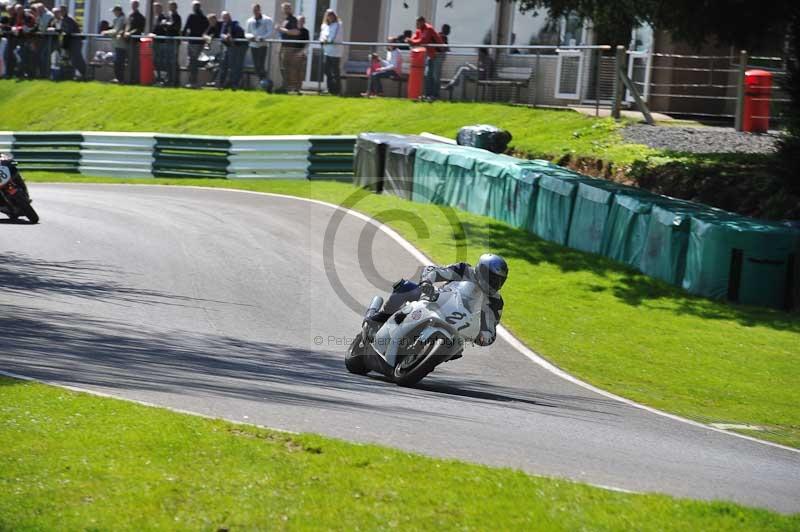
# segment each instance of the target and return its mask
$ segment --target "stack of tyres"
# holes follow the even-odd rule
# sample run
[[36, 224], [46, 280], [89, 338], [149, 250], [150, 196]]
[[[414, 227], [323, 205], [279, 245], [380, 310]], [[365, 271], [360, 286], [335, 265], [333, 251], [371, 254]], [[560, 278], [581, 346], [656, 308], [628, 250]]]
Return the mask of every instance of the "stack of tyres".
[[506, 168], [503, 177], [503, 189], [495, 189], [490, 197], [490, 203], [494, 212], [492, 216], [513, 226], [533, 233], [538, 191], [538, 183], [549, 163], [542, 161], [525, 161]]
[[798, 307], [798, 258], [800, 254], [800, 230], [773, 223], [739, 217], [728, 213], [701, 212], [692, 214], [691, 220], [686, 265], [682, 286], [691, 293], [715, 299], [726, 299], [732, 302], [792, 310]]
[[671, 284], [680, 286], [684, 277], [691, 219], [693, 214], [704, 212], [710, 213], [714, 212], [723, 213], [707, 206], [686, 201], [675, 200], [674, 202], [654, 205], [650, 217], [645, 244], [640, 263], [640, 270], [647, 275], [664, 281]]
[[630, 187], [600, 179], [584, 179], [579, 181], [571, 220], [567, 245], [571, 248], [591, 253], [600, 253], [615, 193], [635, 190]]
[[495, 126], [487, 125], [462, 126], [457, 135], [457, 144], [478, 148], [499, 154], [504, 153], [512, 138], [511, 133]]
[[386, 143], [383, 179], [383, 192], [411, 200], [413, 192], [413, 185], [414, 165], [418, 147], [429, 144], [442, 145], [439, 141], [419, 136], [407, 135], [397, 139], [390, 140]]
[[386, 133], [362, 133], [357, 137], [354, 153], [354, 171], [353, 184], [376, 192], [381, 192], [384, 172], [384, 164], [387, 144], [391, 141], [402, 139], [401, 135]]

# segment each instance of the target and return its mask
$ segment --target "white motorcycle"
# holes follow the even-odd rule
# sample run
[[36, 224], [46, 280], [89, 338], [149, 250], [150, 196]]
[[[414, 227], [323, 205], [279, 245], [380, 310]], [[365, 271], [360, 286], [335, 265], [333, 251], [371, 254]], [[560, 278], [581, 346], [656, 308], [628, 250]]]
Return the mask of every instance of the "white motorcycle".
[[364, 375], [372, 371], [382, 373], [401, 386], [412, 386], [420, 381], [440, 364], [461, 357], [466, 342], [473, 342], [480, 332], [481, 316], [484, 295], [478, 285], [470, 281], [450, 282], [426, 295], [418, 284], [402, 280], [397, 283], [386, 305], [380, 296], [375, 297], [366, 312], [361, 331], [351, 344], [345, 358], [345, 365], [351, 373]]

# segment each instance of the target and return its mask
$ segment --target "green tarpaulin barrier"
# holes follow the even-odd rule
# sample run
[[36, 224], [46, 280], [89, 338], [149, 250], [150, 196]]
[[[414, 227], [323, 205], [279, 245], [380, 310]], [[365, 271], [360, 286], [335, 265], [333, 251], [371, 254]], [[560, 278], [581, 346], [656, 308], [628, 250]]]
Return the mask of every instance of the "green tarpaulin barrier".
[[505, 167], [502, 176], [502, 186], [493, 188], [490, 194], [489, 201], [492, 211], [490, 215], [515, 227], [524, 229], [530, 232], [534, 232], [534, 223], [538, 190], [538, 182], [541, 177], [544, 168], [541, 164], [548, 165], [543, 161], [517, 161], [517, 164]]
[[[456, 205], [451, 200], [459, 201], [460, 179], [454, 185], [446, 183], [450, 178], [456, 177], [466, 169], [462, 168], [449, 169], [449, 160], [452, 154], [462, 154], [458, 161], [463, 161], [463, 154], [471, 150], [470, 148], [446, 144], [420, 146], [417, 150], [414, 165], [414, 178], [412, 198], [416, 202]], [[465, 164], [474, 166], [474, 160], [470, 159]], [[471, 166], [468, 172], [472, 173]]]
[[401, 135], [386, 133], [361, 133], [355, 143], [353, 169], [354, 174], [353, 179], [354, 185], [380, 192], [383, 178], [386, 147], [390, 141], [401, 139]]
[[509, 169], [516, 167], [519, 160], [509, 156], [494, 154], [484, 150], [478, 150], [472, 155], [475, 157], [474, 176], [469, 192], [466, 199], [465, 208], [470, 212], [483, 215], [490, 216], [496, 219], [502, 219], [504, 207], [503, 201], [496, 201], [498, 196], [502, 196], [502, 192], [508, 185], [506, 175]]
[[734, 215], [704, 212], [693, 214], [691, 219], [685, 272], [682, 286], [691, 293], [716, 299], [726, 299], [738, 303], [787, 309], [796, 308], [798, 301], [798, 255], [800, 251], [800, 231], [776, 224], [738, 217]]
[[570, 224], [569, 235], [567, 243], [569, 247], [591, 253], [601, 253], [604, 236], [614, 196], [618, 192], [631, 191], [630, 187], [599, 179], [590, 179], [584, 178], [579, 181]]
[[675, 285], [680, 285], [684, 275], [689, 236], [689, 231], [692, 214], [705, 211], [713, 211], [713, 209], [700, 204], [675, 200], [674, 202], [654, 205], [650, 216], [644, 248], [641, 259], [640, 266], [641, 271], [650, 276]]
[[462, 149], [450, 152], [446, 166], [446, 177], [443, 190], [443, 198], [445, 204], [465, 210], [469, 210], [468, 205], [469, 198], [476, 192], [476, 175], [475, 166], [481, 155], [490, 153], [476, 148], [462, 147]]
[[604, 233], [601, 253], [605, 256], [625, 263], [636, 268], [639, 268], [645, 245], [653, 205], [671, 201], [667, 198], [658, 196], [636, 188], [614, 195]]
[[387, 142], [384, 166], [383, 192], [411, 200], [412, 197], [414, 168], [417, 148], [423, 145], [431, 144], [442, 145], [439, 141], [420, 136], [408, 135], [398, 139], [394, 139]]
[[546, 173], [539, 178], [537, 199], [535, 210], [533, 227], [534, 233], [547, 240], [565, 245], [568, 239], [570, 223], [575, 196], [579, 181], [571, 176], [557, 177]]

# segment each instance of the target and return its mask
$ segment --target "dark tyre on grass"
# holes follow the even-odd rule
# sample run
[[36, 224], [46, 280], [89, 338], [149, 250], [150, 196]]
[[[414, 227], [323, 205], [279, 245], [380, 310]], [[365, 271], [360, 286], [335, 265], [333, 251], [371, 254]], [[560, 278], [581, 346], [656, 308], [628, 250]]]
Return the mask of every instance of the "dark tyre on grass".
[[362, 342], [362, 333], [359, 333], [350, 345], [345, 357], [345, 366], [350, 373], [358, 375], [366, 375], [370, 370], [366, 367], [365, 354], [366, 346]]

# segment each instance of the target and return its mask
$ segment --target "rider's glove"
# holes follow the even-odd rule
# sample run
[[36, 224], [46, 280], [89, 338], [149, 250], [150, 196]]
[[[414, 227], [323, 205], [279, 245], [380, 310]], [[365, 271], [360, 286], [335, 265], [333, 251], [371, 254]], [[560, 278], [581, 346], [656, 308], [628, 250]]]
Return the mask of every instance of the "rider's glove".
[[424, 296], [429, 299], [435, 292], [435, 288], [431, 282], [428, 281], [424, 281], [420, 284], [420, 288]]

